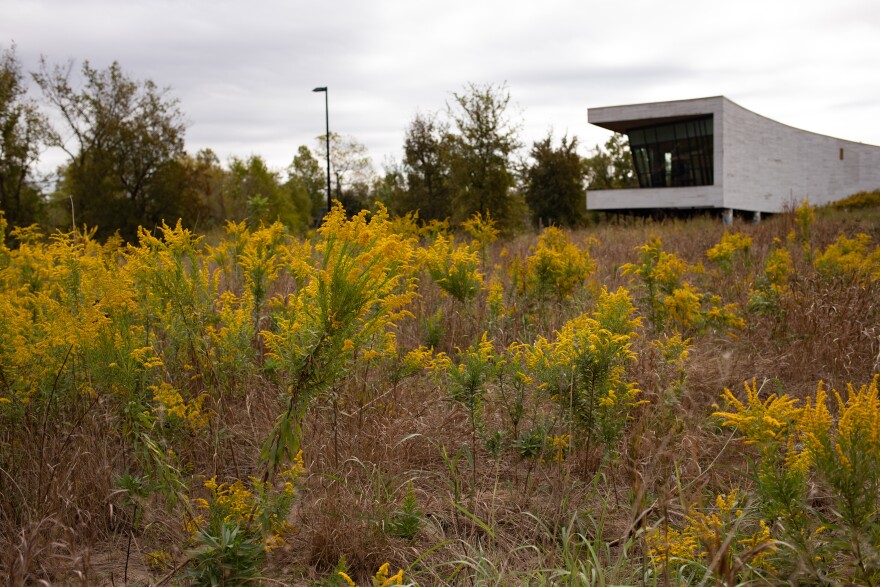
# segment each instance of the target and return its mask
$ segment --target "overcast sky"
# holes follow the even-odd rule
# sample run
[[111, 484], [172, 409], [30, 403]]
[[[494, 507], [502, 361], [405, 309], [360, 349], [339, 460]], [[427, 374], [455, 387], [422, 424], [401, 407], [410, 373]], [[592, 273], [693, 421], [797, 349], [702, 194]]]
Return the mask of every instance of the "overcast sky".
[[744, 107], [785, 124], [846, 139], [880, 145], [880, 1], [876, 0], [692, 0], [529, 0], [443, 0], [242, 1], [210, 0], [0, 0], [0, 48], [16, 43], [18, 56], [27, 71], [36, 70], [41, 53], [52, 63], [89, 60], [93, 67], [104, 68], [116, 59], [131, 77], [170, 87], [189, 123], [185, 140], [189, 151], [210, 147], [222, 158], [260, 154], [277, 170], [286, 167], [299, 145], [315, 146], [315, 137], [324, 133], [324, 98], [311, 89], [328, 85], [331, 131], [351, 136], [367, 146], [378, 171], [387, 158], [401, 159], [404, 130], [417, 112], [439, 111], [468, 83], [508, 84], [514, 119], [522, 125], [522, 142], [528, 146], [548, 133], [577, 135], [585, 149], [605, 140], [610, 133], [587, 124], [588, 107], [724, 95]]

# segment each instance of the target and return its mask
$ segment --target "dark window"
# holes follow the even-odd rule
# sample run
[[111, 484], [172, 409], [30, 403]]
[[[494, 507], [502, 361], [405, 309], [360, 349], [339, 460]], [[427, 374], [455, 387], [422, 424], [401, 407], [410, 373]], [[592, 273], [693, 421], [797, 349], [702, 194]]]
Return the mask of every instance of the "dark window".
[[713, 185], [713, 118], [710, 116], [631, 129], [627, 131], [631, 151], [640, 187], [667, 187]]

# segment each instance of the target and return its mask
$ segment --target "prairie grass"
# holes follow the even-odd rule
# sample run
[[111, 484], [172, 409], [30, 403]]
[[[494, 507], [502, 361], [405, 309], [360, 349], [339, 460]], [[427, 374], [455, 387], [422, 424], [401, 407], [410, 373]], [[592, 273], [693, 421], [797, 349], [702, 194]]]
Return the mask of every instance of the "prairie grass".
[[302, 242], [275, 225], [251, 229], [235, 224], [209, 246], [198, 236], [174, 226], [127, 246], [81, 233], [47, 236], [30, 229], [11, 233], [16, 246], [0, 248], [0, 575], [8, 585], [349, 585], [618, 585], [844, 583], [880, 585], [880, 525], [876, 505], [880, 410], [875, 377], [880, 370], [880, 217], [875, 208], [814, 210], [804, 205], [799, 210], [726, 229], [714, 218], [600, 224], [578, 232], [549, 231], [497, 240], [490, 218], [473, 218], [465, 235], [385, 217], [382, 211], [348, 220], [338, 209], [319, 232]]

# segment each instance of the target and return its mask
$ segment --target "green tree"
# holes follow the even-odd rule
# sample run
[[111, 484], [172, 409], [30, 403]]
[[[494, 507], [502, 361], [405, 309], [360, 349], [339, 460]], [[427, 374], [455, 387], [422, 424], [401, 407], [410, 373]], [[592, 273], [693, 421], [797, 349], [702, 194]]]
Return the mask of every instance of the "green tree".
[[403, 171], [406, 179], [406, 189], [392, 210], [399, 214], [417, 210], [422, 220], [442, 220], [452, 215], [451, 140], [448, 124], [438, 119], [436, 115], [425, 115], [417, 114], [405, 131]]
[[26, 98], [27, 89], [22, 71], [13, 46], [0, 54], [0, 208], [10, 225], [27, 225], [37, 221], [42, 205], [42, 199], [32, 180], [33, 169], [42, 148], [48, 138], [48, 125], [34, 102]]
[[511, 99], [506, 85], [497, 86], [490, 84], [480, 86], [469, 83], [464, 94], [453, 94], [453, 100], [448, 109], [456, 131], [452, 141], [451, 165], [454, 189], [453, 202], [454, 206], [453, 215], [456, 220], [463, 220], [478, 212], [484, 215], [491, 214], [501, 227], [510, 228], [517, 223], [518, 208], [513, 191], [515, 179], [513, 171], [512, 156], [519, 147], [519, 128], [509, 120], [507, 110]]
[[542, 140], [534, 143], [530, 153], [532, 161], [525, 169], [524, 177], [526, 202], [531, 210], [533, 221], [537, 224], [577, 227], [583, 225], [586, 220], [586, 193], [584, 179], [584, 167], [577, 152], [577, 137], [570, 139], [563, 135], [559, 148], [553, 148], [552, 131]]
[[408, 196], [404, 169], [399, 163], [392, 161], [384, 164], [384, 173], [373, 182], [371, 199], [384, 204], [392, 214], [401, 215], [413, 210], [404, 206]]
[[327, 211], [326, 192], [326, 172], [307, 146], [301, 145], [298, 149], [291, 164], [288, 168], [288, 183], [291, 189], [305, 190], [311, 204], [311, 225], [316, 226]]
[[638, 187], [638, 182], [635, 174], [627, 137], [624, 135], [615, 133], [606, 142], [603, 148], [597, 145], [594, 150], [592, 155], [584, 159], [584, 165], [588, 189], [613, 189]]
[[211, 149], [202, 149], [193, 156], [186, 154], [179, 163], [183, 166], [187, 181], [182, 199], [199, 209], [199, 214], [196, 218], [203, 226], [218, 226], [231, 216], [227, 213], [224, 188], [227, 184], [229, 174], [221, 165], [217, 156]]
[[72, 77], [73, 64], [51, 68], [43, 60], [40, 71], [33, 76], [49, 104], [57, 110], [63, 129], [52, 133], [48, 143], [62, 149], [68, 156], [68, 164], [62, 168], [59, 196], [72, 199], [76, 222], [99, 226], [99, 233], [106, 235], [118, 229], [124, 238], [134, 239], [138, 225], [152, 228], [163, 220], [174, 221], [174, 211], [167, 205], [176, 198], [174, 193], [160, 193], [166, 166], [174, 165], [183, 154], [185, 125], [177, 100], [167, 96], [168, 90], [159, 88], [150, 80], [139, 82], [128, 77], [116, 61], [104, 70], [93, 69], [86, 60], [81, 67], [82, 85], [78, 89]]
[[281, 185], [278, 173], [270, 169], [260, 156], [253, 155], [246, 160], [235, 158], [230, 159], [224, 200], [231, 220], [244, 220], [271, 222], [278, 220], [294, 230], [301, 230], [308, 224], [311, 207], [307, 192], [293, 189], [290, 184]]

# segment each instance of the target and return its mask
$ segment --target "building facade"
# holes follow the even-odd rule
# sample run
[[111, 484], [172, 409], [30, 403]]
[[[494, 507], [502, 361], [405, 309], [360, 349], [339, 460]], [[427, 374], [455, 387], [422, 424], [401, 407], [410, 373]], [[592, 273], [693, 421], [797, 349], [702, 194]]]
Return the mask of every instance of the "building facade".
[[588, 119], [590, 123], [628, 136], [639, 184], [639, 188], [587, 191], [587, 208], [591, 210], [670, 209], [701, 208], [776, 213], [796, 205], [805, 199], [816, 205], [829, 203], [861, 191], [880, 189], [880, 147], [830, 137], [790, 127], [754, 113], [721, 96], [706, 98], [588, 109]]

